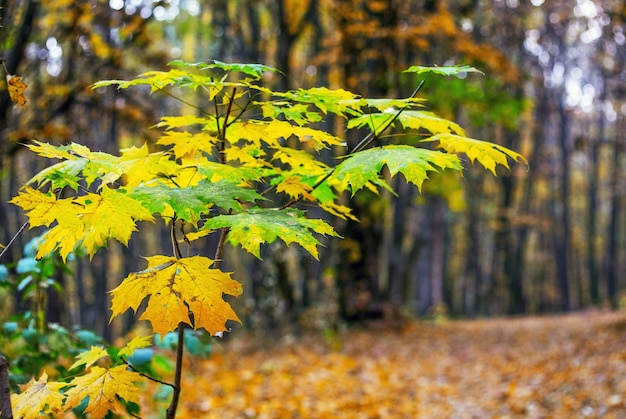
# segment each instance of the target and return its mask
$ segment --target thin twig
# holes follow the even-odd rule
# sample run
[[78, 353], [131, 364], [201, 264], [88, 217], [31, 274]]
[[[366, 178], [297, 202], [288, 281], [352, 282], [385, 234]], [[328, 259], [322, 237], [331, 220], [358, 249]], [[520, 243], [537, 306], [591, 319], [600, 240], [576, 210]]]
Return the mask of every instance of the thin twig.
[[2, 257], [8, 250], [17, 238], [22, 232], [28, 224], [28, 222], [25, 222], [11, 239], [9, 242], [4, 248], [0, 254], [0, 260]]
[[[366, 148], [370, 144], [378, 138], [378, 135], [376, 134], [376, 130], [375, 128], [361, 141], [357, 145], [349, 154], [352, 154]], [[396, 121], [405, 108], [401, 108], [394, 115], [390, 120], [386, 122], [380, 132], [381, 133], [383, 132]], [[421, 89], [424, 84], [426, 80], [424, 78], [416, 88], [408, 99], [414, 98]]]
[[164, 385], [174, 388], [174, 385], [170, 383], [166, 382], [150, 376], [138, 370], [124, 358], [122, 356], [121, 360], [130, 368], [141, 376], [151, 381]]

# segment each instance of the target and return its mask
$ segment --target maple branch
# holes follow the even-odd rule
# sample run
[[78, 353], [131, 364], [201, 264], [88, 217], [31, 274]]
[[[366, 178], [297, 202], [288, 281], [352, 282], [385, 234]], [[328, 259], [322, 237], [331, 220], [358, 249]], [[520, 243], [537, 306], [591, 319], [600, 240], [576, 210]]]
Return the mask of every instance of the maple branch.
[[141, 376], [151, 381], [164, 385], [174, 388], [174, 385], [170, 383], [161, 380], [148, 375], [138, 370], [123, 357], [119, 358], [132, 370], [137, 373]]
[[233, 87], [232, 94], [228, 103], [226, 111], [224, 115], [224, 121], [221, 128], [219, 126], [219, 117], [216, 103], [216, 111], [218, 130], [220, 130], [219, 137], [220, 140], [219, 147], [220, 160], [223, 164], [225, 161], [224, 152], [226, 144], [226, 131], [228, 127], [228, 119], [232, 109], [232, 105], [234, 101], [234, 97], [236, 92], [236, 87]]
[[218, 269], [221, 262], [222, 255], [225, 244], [226, 239], [230, 231], [230, 228], [225, 228], [221, 230], [220, 237], [216, 250], [214, 258], [214, 269]]
[[247, 110], [249, 106], [252, 102], [252, 98], [250, 97], [249, 97], [247, 102], [246, 103], [243, 107], [238, 106], [241, 110], [239, 114], [231, 120], [228, 124], [229, 127], [231, 125], [240, 119]]
[[166, 411], [166, 418], [171, 419], [175, 418], [177, 408], [181, 392], [182, 371], [183, 359], [183, 353], [184, 333], [185, 327], [182, 321], [178, 326], [178, 343], [176, 353], [176, 368], [174, 378], [172, 400]]
[[[376, 127], [364, 138], [359, 142], [349, 154], [353, 154], [366, 148], [370, 144], [374, 141], [378, 139], [378, 135], [376, 133]], [[394, 115], [390, 120], [385, 123], [380, 131], [382, 133], [390, 126], [396, 121], [405, 108], [401, 108]], [[421, 90], [426, 80], [427, 79], [423, 79], [419, 84], [413, 92], [408, 99], [412, 99], [416, 97], [417, 93]]]
[[2, 257], [8, 250], [17, 238], [22, 232], [28, 224], [28, 222], [25, 222], [15, 234], [11, 239], [9, 242], [0, 253], [0, 260]]

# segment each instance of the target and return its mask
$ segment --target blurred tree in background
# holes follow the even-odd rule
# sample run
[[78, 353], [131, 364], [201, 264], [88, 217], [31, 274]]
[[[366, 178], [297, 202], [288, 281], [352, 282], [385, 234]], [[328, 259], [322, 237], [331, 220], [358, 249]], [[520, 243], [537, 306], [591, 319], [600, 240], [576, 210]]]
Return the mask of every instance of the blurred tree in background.
[[[336, 229], [346, 240], [333, 242], [321, 252], [319, 264], [295, 248], [265, 247], [263, 264], [235, 250], [224, 261], [249, 275], [243, 278], [246, 295], [239, 310], [246, 326], [266, 330], [297, 323], [314, 328], [335, 327], [338, 317], [360, 321], [371, 317], [449, 313], [456, 316], [546, 312], [617, 303], [626, 285], [617, 273], [626, 268], [623, 170], [626, 105], [624, 53], [626, 8], [621, 1], [571, 0], [521, 2], [514, 0], [403, 0], [174, 0], [154, 2], [149, 0], [69, 1], [0, 0], [0, 57], [8, 74], [21, 76], [28, 86], [26, 107], [14, 108], [3, 84], [0, 88], [0, 146], [2, 151], [0, 201], [0, 242], [6, 245], [24, 222], [16, 208], [6, 203], [44, 163], [19, 146], [34, 139], [60, 144], [74, 140], [103, 151], [152, 143], [159, 133], [145, 128], [178, 105], [164, 97], [157, 103], [134, 91], [92, 91], [89, 86], [100, 79], [128, 79], [148, 69], [164, 68], [170, 60], [258, 62], [279, 68], [284, 74], [267, 76], [276, 89], [325, 85], [375, 97], [407, 97], [415, 87], [415, 79], [400, 72], [412, 65], [470, 64], [483, 70], [488, 77], [428, 79], [422, 89], [431, 109], [470, 128], [468, 134], [523, 152], [531, 166], [494, 176], [469, 168], [463, 180], [434, 176], [419, 194], [400, 179], [394, 179], [401, 196], [359, 194], [354, 210], [360, 222], [337, 222]], [[126, 249], [114, 243], [90, 263], [78, 257], [71, 265], [72, 274], [58, 273], [64, 296], [50, 293], [49, 320], [92, 327], [110, 338], [124, 330], [122, 323], [106, 328], [110, 302], [95, 299], [120, 283], [122, 270], [134, 271], [140, 255], [158, 252], [164, 233], [155, 229], [150, 239]], [[8, 265], [20, 259], [23, 246], [36, 232], [23, 233], [0, 262]], [[3, 310], [17, 309], [20, 299], [4, 293]], [[346, 128], [330, 117], [322, 123], [339, 132]], [[386, 132], [379, 141], [394, 142], [394, 132]], [[335, 158], [331, 149], [324, 158]]]

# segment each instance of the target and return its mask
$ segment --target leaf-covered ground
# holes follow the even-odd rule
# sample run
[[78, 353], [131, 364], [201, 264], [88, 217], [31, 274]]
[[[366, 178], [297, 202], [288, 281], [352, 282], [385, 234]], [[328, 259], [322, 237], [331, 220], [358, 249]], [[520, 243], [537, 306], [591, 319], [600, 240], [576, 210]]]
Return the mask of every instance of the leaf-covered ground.
[[520, 418], [626, 418], [626, 313], [586, 312], [564, 316], [449, 322], [436, 326], [415, 322], [396, 330], [383, 329], [345, 332], [332, 339], [305, 337], [260, 347], [250, 340], [236, 339], [215, 349], [211, 360], [193, 360], [187, 364], [183, 405], [179, 407], [180, 417], [209, 418], [477, 418], [499, 417]]

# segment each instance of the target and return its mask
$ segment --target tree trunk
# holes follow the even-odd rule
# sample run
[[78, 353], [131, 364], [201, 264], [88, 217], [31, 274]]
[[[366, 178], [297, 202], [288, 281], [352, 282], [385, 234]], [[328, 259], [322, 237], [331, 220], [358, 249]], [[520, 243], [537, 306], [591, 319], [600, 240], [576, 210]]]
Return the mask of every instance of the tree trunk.
[[569, 202], [569, 183], [570, 177], [569, 146], [568, 142], [569, 136], [569, 128], [570, 120], [561, 98], [559, 102], [559, 133], [560, 165], [559, 192], [554, 202], [554, 218], [555, 224], [553, 232], [555, 258], [557, 270], [556, 273], [558, 287], [561, 299], [560, 305], [560, 309], [564, 311], [569, 311], [572, 307], [570, 293], [569, 268], [569, 263], [571, 232]]

